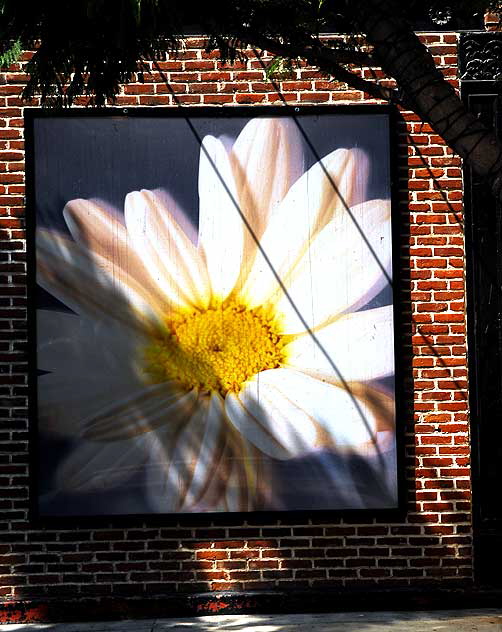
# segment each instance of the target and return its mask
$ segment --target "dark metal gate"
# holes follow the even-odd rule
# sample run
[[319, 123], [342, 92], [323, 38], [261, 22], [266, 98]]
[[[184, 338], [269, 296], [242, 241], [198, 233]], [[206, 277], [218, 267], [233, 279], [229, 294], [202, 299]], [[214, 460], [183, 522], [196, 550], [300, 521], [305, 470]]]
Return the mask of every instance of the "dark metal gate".
[[[471, 430], [473, 451], [474, 557], [476, 579], [480, 584], [502, 586], [502, 466], [502, 209], [482, 180], [466, 167], [465, 172], [465, 228], [467, 255], [467, 267]], [[460, 69], [462, 97], [470, 109], [483, 121], [496, 129], [498, 136], [502, 138], [502, 33], [467, 33], [462, 35], [460, 43]]]

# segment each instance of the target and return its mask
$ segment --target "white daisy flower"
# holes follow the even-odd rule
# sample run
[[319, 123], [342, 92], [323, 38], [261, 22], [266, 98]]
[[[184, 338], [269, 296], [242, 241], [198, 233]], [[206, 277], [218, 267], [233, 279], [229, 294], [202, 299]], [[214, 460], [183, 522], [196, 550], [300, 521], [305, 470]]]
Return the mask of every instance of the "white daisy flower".
[[249, 121], [229, 151], [220, 139], [206, 135], [201, 148], [199, 171], [199, 234], [195, 237], [176, 202], [162, 191], [135, 191], [126, 196], [124, 217], [97, 201], [78, 199], [66, 204], [64, 215], [71, 237], [44, 228], [37, 231], [38, 283], [75, 313], [38, 310], [39, 364], [44, 372], [39, 381], [39, 414], [43, 430], [77, 438], [72, 452], [57, 469], [57, 487], [72, 491], [115, 488], [139, 471], [146, 476], [145, 485], [154, 511], [239, 511], [274, 506], [273, 463], [326, 450], [369, 458], [388, 448], [394, 437], [394, 403], [390, 394], [375, 381], [394, 374], [392, 306], [367, 306], [388, 284], [391, 265], [390, 200], [366, 200], [368, 160], [358, 149], [337, 149], [304, 172], [301, 142], [294, 123], [287, 119], [262, 118]]

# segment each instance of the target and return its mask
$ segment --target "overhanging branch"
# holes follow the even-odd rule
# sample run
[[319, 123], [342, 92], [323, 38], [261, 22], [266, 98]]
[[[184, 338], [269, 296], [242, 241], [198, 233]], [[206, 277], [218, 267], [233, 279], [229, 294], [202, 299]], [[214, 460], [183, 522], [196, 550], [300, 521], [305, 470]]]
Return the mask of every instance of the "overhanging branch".
[[333, 76], [337, 80], [346, 83], [356, 90], [360, 90], [374, 98], [396, 103], [399, 102], [398, 90], [393, 89], [382, 86], [375, 82], [368, 81], [344, 68], [341, 63], [374, 63], [370, 54], [359, 51], [340, 51], [321, 45], [317, 47], [311, 46], [295, 46], [288, 43], [281, 42], [269, 37], [248, 31], [243, 34], [243, 40], [251, 42], [260, 48], [268, 51], [276, 55], [292, 58], [300, 57], [306, 60], [310, 65], [317, 66], [322, 70]]

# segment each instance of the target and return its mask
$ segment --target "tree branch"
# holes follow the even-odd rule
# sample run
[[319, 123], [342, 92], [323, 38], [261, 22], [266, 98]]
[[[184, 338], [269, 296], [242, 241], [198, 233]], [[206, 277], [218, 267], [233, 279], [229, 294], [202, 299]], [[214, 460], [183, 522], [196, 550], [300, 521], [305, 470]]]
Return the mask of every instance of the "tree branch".
[[489, 130], [467, 109], [451, 85], [437, 68], [430, 52], [421, 42], [401, 15], [400, 8], [395, 0], [352, 0], [354, 15], [360, 29], [366, 33], [367, 40], [373, 47], [373, 53], [380, 66], [388, 76], [394, 77], [400, 89], [403, 103], [431, 125], [450, 147], [469, 163], [475, 172], [484, 177], [497, 198], [502, 199], [502, 145], [493, 131]]
[[340, 65], [342, 63], [361, 63], [362, 59], [366, 63], [374, 61], [371, 55], [358, 51], [339, 51], [322, 45], [316, 46], [296, 46], [286, 43], [246, 30], [242, 35], [242, 40], [251, 42], [261, 49], [266, 50], [276, 55], [292, 58], [300, 57], [306, 60], [310, 65], [317, 66], [322, 70], [333, 76], [337, 80], [346, 83], [355, 89], [360, 90], [374, 98], [396, 103], [398, 102], [398, 91], [363, 79]]

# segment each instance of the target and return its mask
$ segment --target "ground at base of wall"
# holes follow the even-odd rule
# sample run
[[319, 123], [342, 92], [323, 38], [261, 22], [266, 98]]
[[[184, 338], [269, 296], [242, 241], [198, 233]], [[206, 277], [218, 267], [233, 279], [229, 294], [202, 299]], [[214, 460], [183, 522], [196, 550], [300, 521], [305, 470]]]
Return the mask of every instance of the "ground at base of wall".
[[364, 629], [373, 632], [386, 632], [391, 628], [396, 631], [421, 632], [427, 629], [439, 629], [443, 632], [481, 632], [502, 629], [502, 608], [493, 609], [405, 612], [393, 611], [283, 615], [279, 614], [235, 615], [221, 615], [192, 618], [149, 619], [92, 623], [64, 623], [51, 625], [41, 624], [14, 624], [0, 625], [0, 632], [34, 632], [41, 630], [48, 632], [159, 632], [189, 628], [193, 632], [208, 632], [224, 630], [246, 632], [267, 632], [272, 629], [277, 632], [300, 632], [308, 627], [318, 632], [359, 632]]
[[117, 620], [204, 616], [209, 615], [323, 613], [341, 613], [371, 611], [376, 612], [391, 611], [423, 611], [427, 610], [499, 608], [502, 603], [502, 590], [468, 588], [464, 589], [437, 589], [428, 590], [370, 591], [359, 590], [348, 593], [331, 591], [282, 593], [230, 593], [183, 595], [169, 595], [154, 599], [116, 599], [56, 600], [13, 602], [0, 602], [0, 624], [52, 622], [109, 621]]

